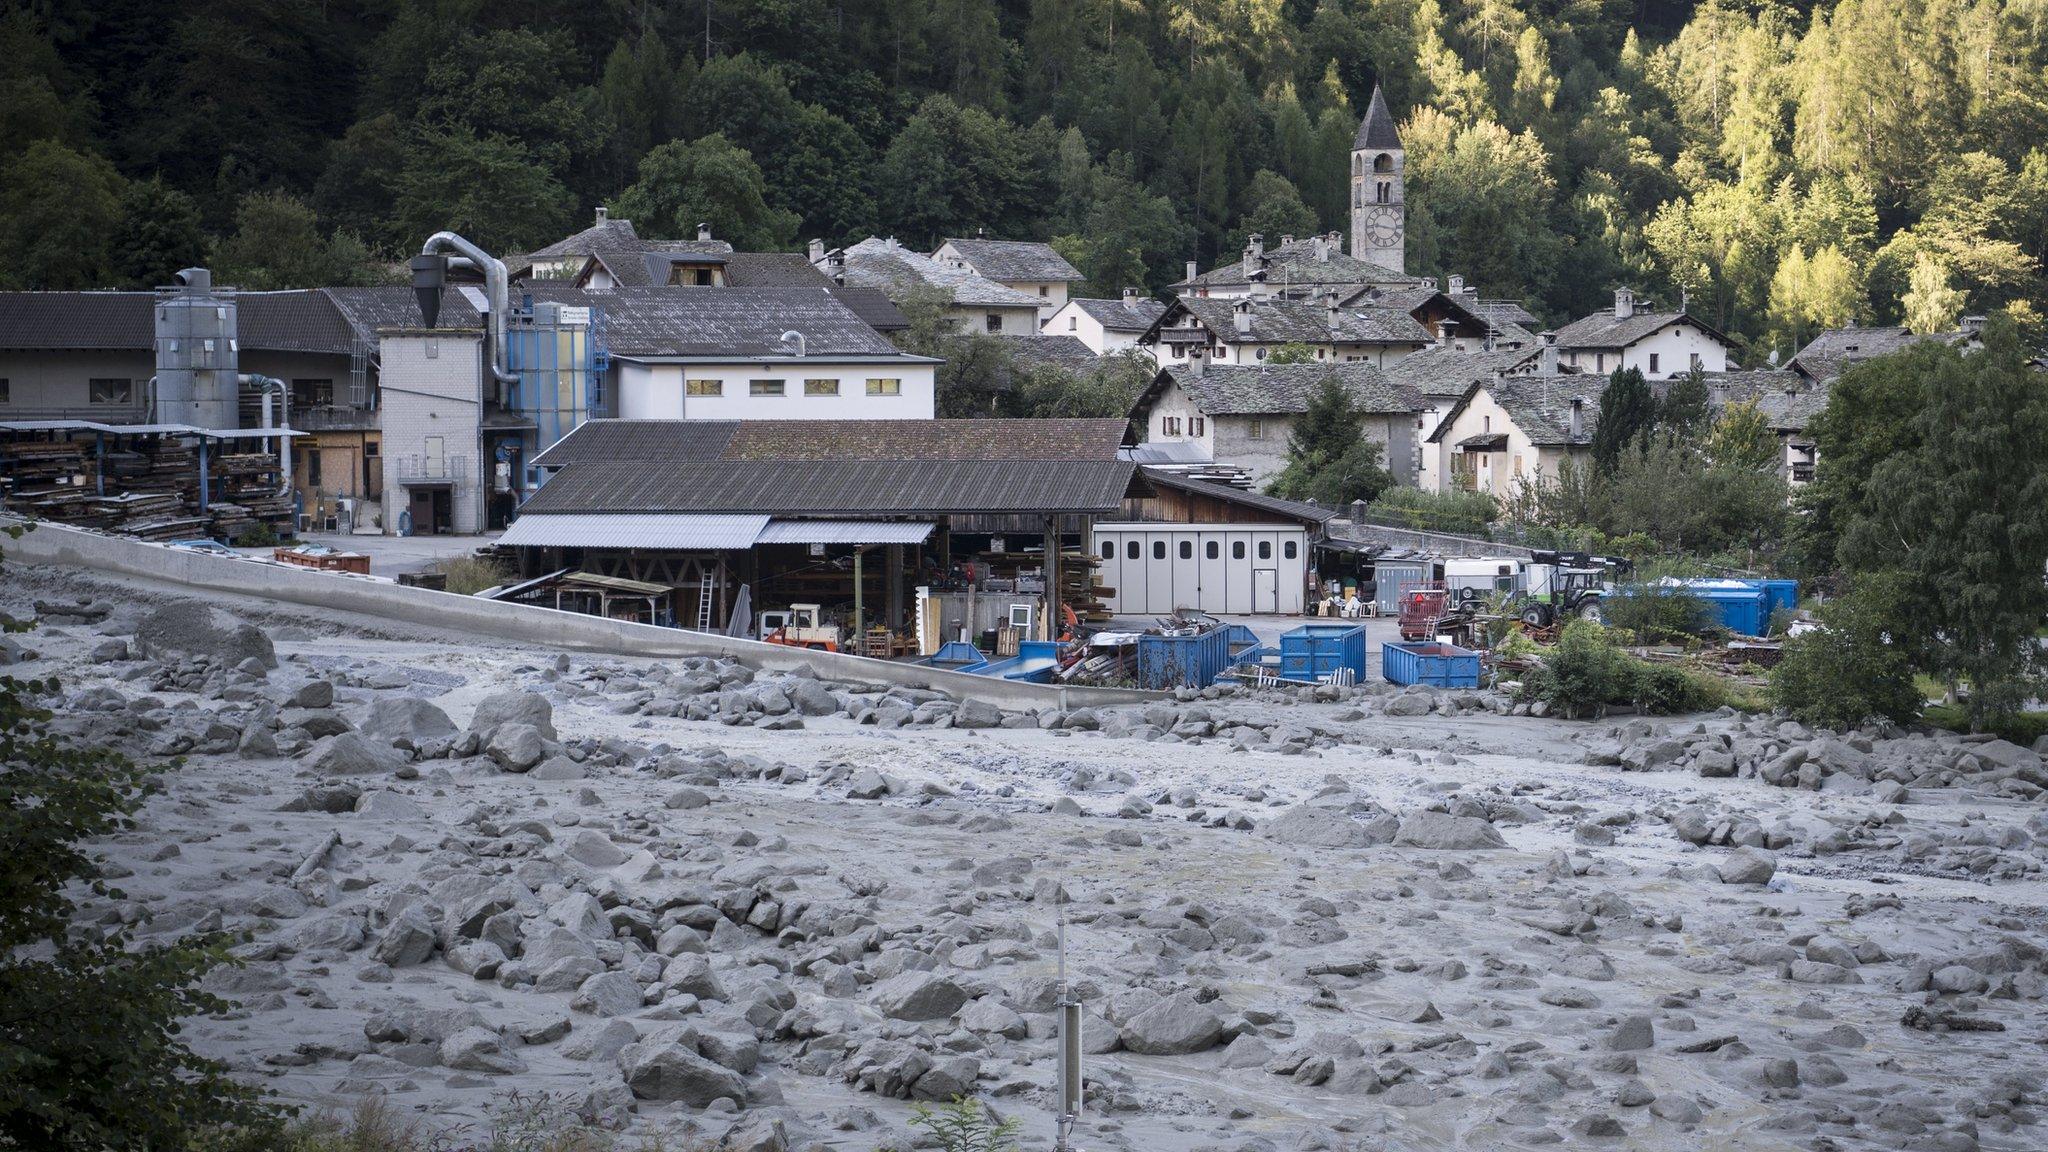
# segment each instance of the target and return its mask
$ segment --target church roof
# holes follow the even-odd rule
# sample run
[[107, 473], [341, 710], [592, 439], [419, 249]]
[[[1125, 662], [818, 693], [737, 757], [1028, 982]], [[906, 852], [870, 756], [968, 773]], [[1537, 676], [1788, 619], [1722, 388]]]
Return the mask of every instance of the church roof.
[[1361, 287], [1378, 284], [1413, 285], [1421, 279], [1352, 256], [1343, 250], [1341, 234], [1284, 240], [1278, 247], [1262, 248], [1255, 257], [1248, 251], [1238, 259], [1169, 286], [1176, 289], [1230, 288], [1251, 283], [1255, 274], [1262, 274], [1266, 283], [1276, 291], [1319, 286]]
[[1378, 150], [1401, 149], [1402, 145], [1394, 120], [1387, 106], [1381, 89], [1376, 83], [1367, 112], [1354, 139], [1354, 150]]

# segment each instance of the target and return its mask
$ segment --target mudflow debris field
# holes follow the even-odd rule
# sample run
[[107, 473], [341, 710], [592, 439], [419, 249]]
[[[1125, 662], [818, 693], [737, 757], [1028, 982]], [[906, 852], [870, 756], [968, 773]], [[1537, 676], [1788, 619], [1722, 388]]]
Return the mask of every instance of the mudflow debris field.
[[145, 923], [147, 934], [220, 926], [252, 933], [240, 966], [208, 977], [237, 1010], [193, 1025], [196, 1045], [288, 1099], [344, 1113], [367, 1095], [443, 1124], [485, 1117], [511, 1093], [550, 1095], [610, 1126], [755, 1150], [907, 1146], [910, 1103], [976, 1093], [1039, 1148], [1050, 1144], [1056, 911], [1064, 891], [1071, 965], [1086, 1004], [1088, 1105], [1076, 1142], [1087, 1149], [1788, 1148], [2041, 1149], [2044, 1082], [2044, 768], [2032, 749], [1947, 735], [1819, 734], [1764, 716], [1570, 723], [1517, 716], [1488, 693], [1282, 692], [1039, 714], [703, 661], [574, 656], [252, 601], [192, 599], [160, 587], [10, 564], [0, 609], [41, 622], [5, 655], [64, 682], [57, 727], [144, 758], [182, 757], [136, 831], [100, 845], [126, 900], [85, 902], [85, 917]]

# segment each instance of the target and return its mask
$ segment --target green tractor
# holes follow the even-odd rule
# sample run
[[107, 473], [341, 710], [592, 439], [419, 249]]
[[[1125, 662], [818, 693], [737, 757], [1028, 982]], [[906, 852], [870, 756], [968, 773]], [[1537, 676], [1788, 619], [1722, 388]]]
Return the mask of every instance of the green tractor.
[[1626, 571], [1630, 562], [1594, 556], [1579, 552], [1536, 551], [1522, 567], [1517, 599], [1520, 619], [1531, 628], [1545, 628], [1577, 617], [1600, 623], [1603, 600], [1608, 590], [1609, 571]]

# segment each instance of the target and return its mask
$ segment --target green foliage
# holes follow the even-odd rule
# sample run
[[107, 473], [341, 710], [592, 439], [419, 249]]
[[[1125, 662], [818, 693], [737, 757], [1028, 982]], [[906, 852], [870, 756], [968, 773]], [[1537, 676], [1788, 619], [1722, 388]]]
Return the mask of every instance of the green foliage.
[[1311, 394], [1305, 411], [1291, 422], [1287, 464], [1267, 489], [1273, 494], [1287, 499], [1308, 500], [1340, 507], [1358, 499], [1370, 501], [1393, 486], [1393, 477], [1382, 465], [1380, 444], [1363, 436], [1362, 416], [1349, 393], [1334, 375], [1325, 378]]
[[43, 702], [61, 691], [55, 679], [25, 680], [0, 675], [0, 845], [0, 989], [0, 1146], [82, 1152], [118, 1147], [182, 1148], [202, 1126], [265, 1128], [274, 1120], [252, 1091], [230, 1080], [220, 1065], [195, 1055], [180, 1035], [180, 1021], [190, 1015], [222, 1012], [227, 1005], [196, 987], [203, 974], [227, 960], [227, 937], [200, 934], [168, 943], [140, 943], [119, 923], [78, 924], [79, 897], [121, 898], [105, 881], [83, 842], [133, 829], [133, 817], [152, 788], [152, 772], [104, 749], [78, 747], [51, 734]]
[[[555, 239], [631, 182], [646, 154], [673, 141], [722, 134], [762, 173], [762, 200], [796, 215], [795, 235], [839, 243], [891, 231], [918, 246], [980, 226], [1010, 238], [1087, 242], [1079, 265], [1099, 295], [1233, 257], [1243, 236], [1349, 228], [1349, 143], [1375, 83], [1383, 84], [1408, 148], [1406, 272], [1461, 275], [1488, 295], [1522, 296], [1548, 325], [1602, 307], [1617, 283], [1667, 300], [1687, 290], [1693, 307], [1756, 365], [1848, 317], [1927, 326], [1961, 313], [2048, 311], [2048, 27], [2029, 0], [1808, 5], [1515, 5], [1504, 0], [586, 5], [573, 21], [535, 21], [530, 4], [306, 4], [293, 0], [15, 5], [0, 25], [0, 182], [40, 143], [105, 164], [122, 182], [159, 179], [198, 206], [209, 241], [235, 231], [235, 207], [252, 190], [302, 198], [387, 261], [413, 251], [427, 230], [487, 231], [501, 253]], [[104, 214], [81, 248], [44, 229], [75, 183], [19, 180], [0, 203], [10, 283], [87, 287], [122, 282], [101, 241], [114, 234], [121, 186], [87, 175], [80, 210]]]
[[2039, 577], [2048, 555], [2048, 401], [2014, 323], [1998, 317], [1985, 329], [1983, 351], [1967, 355], [1946, 346], [1920, 346], [1845, 372], [1813, 432], [1822, 460], [1808, 505], [1814, 514], [1815, 553], [1841, 574], [1885, 587], [1894, 640], [1908, 652], [1913, 668], [1949, 683], [1968, 683], [1971, 715], [1980, 724], [2014, 712], [2040, 689], [2042, 668], [2035, 632], [2048, 612], [2048, 589]]
[[911, 1125], [924, 1131], [942, 1152], [1016, 1152], [1019, 1126], [1015, 1118], [994, 1119], [976, 1099], [957, 1096], [953, 1101], [935, 1109], [923, 1104], [914, 1105]]
[[214, 252], [216, 281], [250, 290], [267, 290], [376, 283], [382, 273], [371, 264], [367, 251], [344, 234], [322, 239], [313, 210], [298, 199], [282, 193], [258, 192], [244, 198], [236, 214], [237, 231]]
[[1298, 343], [1288, 343], [1275, 348], [1266, 360], [1269, 365], [1284, 365], [1313, 363], [1316, 359], [1316, 349], [1310, 345]]
[[1417, 488], [1395, 487], [1384, 491], [1372, 502], [1369, 512], [1375, 516], [1395, 518], [1400, 525], [1421, 530], [1483, 536], [1501, 513], [1501, 504], [1491, 494], [1457, 489], [1435, 492]]
[[1658, 414], [1657, 402], [1640, 370], [1633, 368], [1616, 368], [1602, 394], [1591, 449], [1598, 470], [1603, 474], [1614, 474], [1623, 453], [1654, 427]]
[[1633, 661], [1615, 645], [1603, 627], [1588, 620], [1576, 619], [1566, 625], [1556, 645], [1545, 655], [1542, 667], [1524, 679], [1524, 695], [1546, 702], [1552, 713], [1566, 718], [1585, 718], [1603, 714], [1608, 705], [1631, 699], [1636, 681]]
[[164, 184], [160, 177], [129, 184], [122, 199], [122, 221], [113, 238], [113, 273], [124, 287], [143, 289], [169, 284], [177, 271], [205, 263], [207, 244], [197, 203], [189, 196]]
[[1819, 613], [1823, 627], [1786, 640], [1781, 660], [1770, 672], [1772, 702], [1804, 723], [1846, 729], [1879, 717], [1905, 723], [1917, 716], [1924, 701], [1916, 688], [1909, 654], [1887, 633], [1889, 612], [1877, 593], [1868, 589], [1834, 600]]
[[1631, 634], [1639, 644], [1650, 644], [1697, 635], [1707, 623], [1705, 605], [1687, 586], [1649, 580], [1638, 580], [1621, 586], [1615, 594], [1602, 599], [1602, 621], [1605, 626]]
[[762, 173], [749, 155], [719, 135], [712, 134], [689, 143], [674, 141], [654, 148], [639, 163], [639, 180], [621, 194], [615, 207], [621, 217], [633, 220], [642, 234], [655, 239], [694, 238], [699, 223], [709, 223], [713, 235], [743, 250], [775, 250], [790, 247], [799, 221], [795, 214], [768, 205]]
[[122, 218], [123, 180], [110, 163], [95, 154], [81, 153], [50, 139], [30, 144], [25, 153], [0, 165], [0, 244], [4, 244], [8, 259], [0, 263], [0, 286], [43, 290], [106, 287], [112, 278], [110, 241]]
[[2038, 711], [2017, 712], [1995, 718], [1982, 727], [1977, 726], [1967, 708], [1955, 705], [1939, 704], [1924, 707], [1919, 718], [1923, 723], [1957, 732], [1987, 732], [2025, 747], [2030, 747], [2048, 733], [2048, 712]]

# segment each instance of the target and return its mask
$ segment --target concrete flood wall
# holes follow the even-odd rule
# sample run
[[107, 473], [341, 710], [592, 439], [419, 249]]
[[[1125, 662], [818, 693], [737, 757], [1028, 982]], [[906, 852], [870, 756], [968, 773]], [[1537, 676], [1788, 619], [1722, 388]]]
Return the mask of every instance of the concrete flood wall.
[[[16, 540], [0, 540], [6, 563], [77, 567], [143, 578], [190, 588], [359, 613], [380, 618], [548, 647], [639, 657], [729, 657], [759, 671], [786, 672], [807, 665], [824, 679], [859, 681], [939, 691], [957, 699], [976, 699], [1007, 709], [1073, 708], [1152, 701], [1168, 697], [1160, 692], [1013, 682], [838, 653], [815, 652], [748, 640], [622, 621], [535, 606], [500, 603], [462, 595], [280, 565], [231, 558], [39, 522]], [[0, 528], [23, 521], [0, 516]]]

